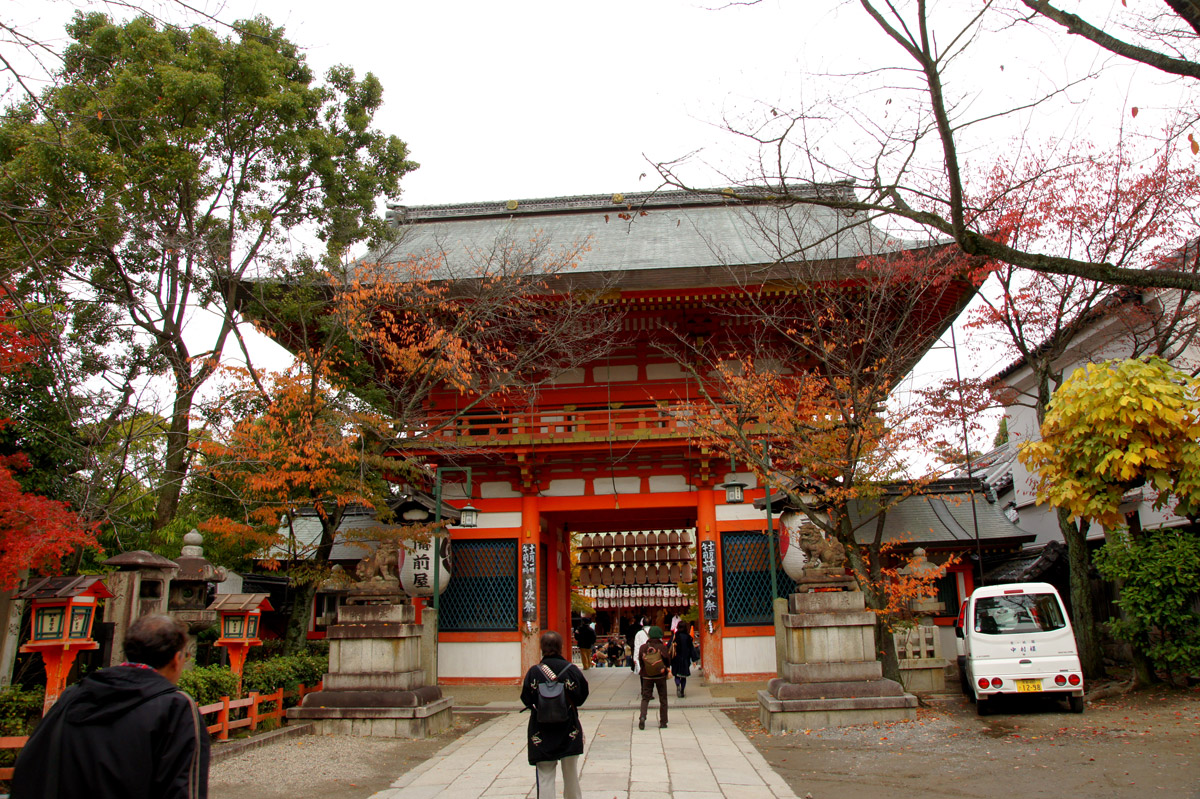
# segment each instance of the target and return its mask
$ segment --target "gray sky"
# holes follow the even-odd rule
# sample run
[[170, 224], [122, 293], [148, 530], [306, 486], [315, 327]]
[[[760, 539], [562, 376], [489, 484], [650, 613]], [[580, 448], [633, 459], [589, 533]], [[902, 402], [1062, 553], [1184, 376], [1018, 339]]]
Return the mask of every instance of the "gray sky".
[[[694, 185], [717, 186], [750, 173], [758, 159], [755, 149], [725, 128], [751, 124], [770, 109], [818, 108], [827, 113], [814, 121], [814, 144], [830, 162], [870, 159], [869, 128], [894, 123], [905, 111], [904, 74], [867, 72], [874, 66], [905, 63], [896, 46], [871, 23], [857, 2], [764, 0], [747, 6], [675, 0], [617, 0], [605, 3], [522, 0], [504, 3], [475, 0], [322, 0], [232, 0], [226, 3], [190, 0], [225, 22], [260, 14], [285, 27], [319, 75], [336, 63], [375, 73], [385, 86], [385, 103], [375, 125], [407, 142], [421, 168], [404, 179], [402, 203], [414, 205], [654, 190], [660, 184], [652, 164], [694, 154], [686, 175]], [[965, 115], [983, 116], [1063, 81], [1065, 75], [1105, 65], [1103, 76], [1066, 92], [1056, 102], [962, 131], [962, 150], [970, 167], [984, 166], [1021, 143], [1071, 142], [1087, 136], [1104, 146], [1126, 125], [1132, 134], [1157, 131], [1181, 104], [1179, 87], [1151, 87], [1146, 73], [1121, 65], [1075, 37], [1039, 34], [1019, 25], [981, 38], [949, 72], [947, 89]], [[52, 42], [63, 43], [62, 24], [77, 7], [110, 10], [103, 0], [8, 0], [4, 18]], [[990, 373], [1009, 359], [992, 346], [977, 358], [963, 358], [964, 374]], [[982, 4], [978, 0], [931, 0], [940, 13], [971, 13]], [[924, 380], [947, 375], [953, 364], [937, 353], [920, 367]], [[1085, 5], [1091, 19], [1124, 13], [1120, 0]], [[169, 19], [181, 20], [180, 8], [167, 0], [148, 0], [142, 5]], [[859, 116], [857, 122], [820, 102], [827, 91]], [[939, 41], [948, 47], [951, 33], [942, 28]], [[1142, 109], [1135, 122], [1128, 112], [1133, 104]], [[1128, 0], [1130, 4], [1152, 4], [1158, 0]]]

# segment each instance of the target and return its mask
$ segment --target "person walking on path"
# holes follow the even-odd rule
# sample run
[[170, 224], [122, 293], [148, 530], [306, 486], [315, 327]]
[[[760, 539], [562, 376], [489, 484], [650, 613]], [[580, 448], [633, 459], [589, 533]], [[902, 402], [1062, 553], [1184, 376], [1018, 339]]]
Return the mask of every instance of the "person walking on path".
[[638, 631], [633, 640], [632, 649], [633, 661], [630, 668], [636, 673], [640, 673], [640, 661], [639, 657], [640, 649], [647, 641], [649, 636], [650, 625], [647, 617], [641, 617]]
[[575, 634], [575, 639], [580, 651], [582, 664], [582, 668], [586, 670], [592, 668], [592, 651], [596, 641], [596, 632], [584, 617]]
[[608, 666], [613, 667], [620, 665], [623, 659], [624, 652], [624, 648], [616, 637], [610, 636], [606, 649], [607, 660]]
[[695, 645], [690, 633], [690, 624], [685, 621], [680, 621], [673, 637], [671, 649], [672, 655], [670, 666], [677, 689], [677, 697], [682, 699], [685, 695], [687, 678], [691, 673], [690, 669], [695, 651]]
[[142, 616], [130, 626], [124, 641], [127, 662], [92, 673], [63, 693], [20, 752], [10, 788], [15, 799], [206, 799], [209, 762], [209, 736], [194, 701], [176, 685], [186, 663], [187, 627], [169, 615]]
[[659, 697], [659, 728], [668, 728], [668, 706], [666, 685], [669, 674], [669, 653], [663, 641], [663, 632], [660, 627], [652, 626], [648, 632], [648, 639], [638, 651], [637, 659], [641, 678], [641, 701], [638, 728], [644, 730], [649, 702], [656, 689]]
[[[563, 657], [563, 637], [556, 631], [545, 631], [540, 638], [541, 661], [528, 670], [522, 682], [521, 702], [531, 713], [527, 729], [529, 763], [536, 767], [536, 786], [538, 799], [555, 799], [557, 764], [563, 769], [564, 799], [582, 799], [578, 761], [584, 750], [584, 737], [577, 710], [586, 701], [589, 691], [588, 683], [581, 670]], [[549, 719], [559, 713], [553, 703], [554, 686], [539, 687], [548, 683], [558, 683], [562, 689], [559, 695], [565, 704], [561, 709], [562, 721]], [[544, 718], [539, 718], [539, 705], [543, 708]]]

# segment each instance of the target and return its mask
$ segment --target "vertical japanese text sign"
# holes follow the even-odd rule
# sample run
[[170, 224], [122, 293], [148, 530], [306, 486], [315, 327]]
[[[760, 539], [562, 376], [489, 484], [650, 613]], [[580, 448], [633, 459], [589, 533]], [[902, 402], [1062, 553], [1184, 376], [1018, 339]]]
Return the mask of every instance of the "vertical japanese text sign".
[[537, 587], [536, 570], [537, 560], [535, 543], [522, 544], [522, 599], [523, 619], [529, 623], [537, 620]]
[[718, 605], [716, 581], [716, 564], [715, 541], [708, 540], [700, 543], [702, 589], [701, 594], [704, 619], [716, 621], [718, 614]]

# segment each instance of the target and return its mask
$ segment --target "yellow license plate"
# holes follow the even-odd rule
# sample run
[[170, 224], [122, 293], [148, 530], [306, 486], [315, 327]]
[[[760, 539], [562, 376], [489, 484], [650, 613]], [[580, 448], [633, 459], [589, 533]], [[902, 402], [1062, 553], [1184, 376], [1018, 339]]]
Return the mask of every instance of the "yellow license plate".
[[1042, 688], [1042, 681], [1039, 679], [1020, 679], [1016, 681], [1017, 687], [1017, 691], [1021, 693], [1028, 692], [1041, 692]]

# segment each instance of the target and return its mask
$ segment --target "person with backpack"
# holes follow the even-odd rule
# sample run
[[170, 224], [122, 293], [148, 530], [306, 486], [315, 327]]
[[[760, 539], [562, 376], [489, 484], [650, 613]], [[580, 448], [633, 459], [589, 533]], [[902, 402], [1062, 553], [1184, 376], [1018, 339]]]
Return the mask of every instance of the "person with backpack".
[[563, 657], [563, 638], [557, 631], [545, 631], [540, 638], [541, 660], [527, 671], [522, 682], [521, 703], [531, 712], [527, 733], [529, 763], [535, 767], [538, 799], [555, 799], [557, 764], [561, 763], [564, 786], [563, 799], [582, 799], [578, 762], [584, 750], [584, 737], [577, 710], [586, 701], [589, 691], [588, 683], [581, 670]]
[[644, 731], [648, 705], [656, 689], [659, 697], [659, 728], [667, 728], [668, 724], [667, 682], [669, 675], [669, 665], [670, 656], [667, 648], [663, 641], [663, 630], [657, 626], [651, 626], [648, 632], [648, 640], [642, 645], [637, 654], [638, 670], [641, 676], [641, 700], [638, 727]]

